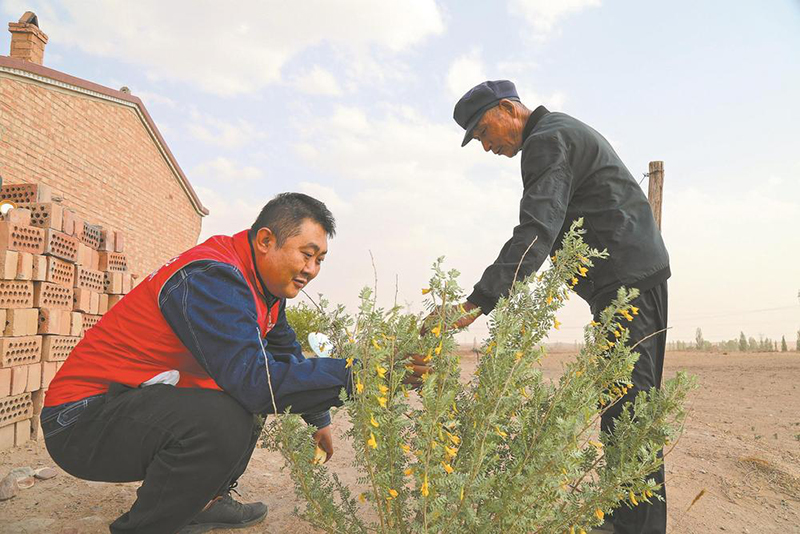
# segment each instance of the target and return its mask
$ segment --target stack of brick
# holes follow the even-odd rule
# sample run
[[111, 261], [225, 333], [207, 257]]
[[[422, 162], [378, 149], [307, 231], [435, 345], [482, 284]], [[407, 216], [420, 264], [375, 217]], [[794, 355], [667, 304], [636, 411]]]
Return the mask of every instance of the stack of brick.
[[0, 360], [0, 450], [20, 445], [31, 439], [38, 439], [40, 432], [39, 419], [46, 389], [65, 359], [87, 331], [134, 286], [136, 278], [128, 272], [124, 246], [124, 237], [121, 232], [91, 224], [53, 197], [51, 190], [42, 184], [7, 184], [0, 191], [0, 200], [10, 200], [17, 206], [0, 218]]

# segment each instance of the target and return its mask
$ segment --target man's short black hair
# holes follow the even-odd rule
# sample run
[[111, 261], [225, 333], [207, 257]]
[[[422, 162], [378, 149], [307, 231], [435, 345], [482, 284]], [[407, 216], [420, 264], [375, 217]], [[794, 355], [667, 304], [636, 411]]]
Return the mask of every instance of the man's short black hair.
[[266, 227], [270, 229], [275, 236], [278, 247], [282, 246], [286, 239], [298, 234], [303, 221], [309, 219], [319, 224], [331, 239], [335, 234], [335, 219], [324, 203], [310, 196], [300, 193], [287, 192], [279, 194], [266, 204], [251, 227], [250, 233], [251, 237], [255, 236], [259, 229]]

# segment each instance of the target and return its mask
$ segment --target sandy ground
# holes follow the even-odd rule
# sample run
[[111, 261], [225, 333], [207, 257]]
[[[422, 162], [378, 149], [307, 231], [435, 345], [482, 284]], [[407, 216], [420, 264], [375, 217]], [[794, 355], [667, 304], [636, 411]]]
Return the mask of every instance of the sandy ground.
[[[800, 354], [796, 352], [768, 354], [673, 353], [667, 355], [666, 376], [683, 369], [699, 376], [701, 387], [692, 396], [689, 404], [691, 415], [684, 434], [666, 461], [669, 504], [669, 532], [674, 534], [728, 532], [757, 534], [800, 533]], [[107, 525], [134, 502], [137, 484], [110, 484], [81, 481], [61, 472], [56, 478], [38, 483], [11, 500], [0, 503], [0, 533], [54, 533], [67, 534], [108, 532]], [[276, 453], [257, 450], [249, 468], [239, 484], [244, 500], [265, 500], [271, 508], [267, 520], [259, 526], [244, 530], [215, 532], [260, 532], [304, 534], [315, 531], [292, 514], [297, 503], [288, 474], [280, 471], [282, 460]], [[42, 444], [33, 443], [29, 446], [0, 453], [0, 477], [14, 467], [53, 465]], [[336, 454], [329, 465], [347, 481], [354, 482], [355, 474], [349, 465], [354, 453], [340, 436]], [[549, 376], [556, 377], [569, 354], [553, 354], [544, 361]], [[465, 373], [474, 368], [474, 357], [464, 357]], [[334, 420], [337, 435], [343, 431], [344, 423]], [[704, 490], [703, 496], [690, 508], [692, 501]]]

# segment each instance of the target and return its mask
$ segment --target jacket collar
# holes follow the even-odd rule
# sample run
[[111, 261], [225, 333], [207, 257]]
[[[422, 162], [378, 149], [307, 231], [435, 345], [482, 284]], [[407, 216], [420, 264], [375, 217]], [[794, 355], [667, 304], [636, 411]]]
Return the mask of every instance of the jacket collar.
[[260, 295], [270, 308], [280, 300], [269, 292], [256, 268], [254, 248], [250, 239], [250, 230], [243, 230], [233, 236], [234, 249], [247, 271], [246, 276], [250, 279], [253, 286], [257, 288]]
[[533, 130], [541, 119], [545, 116], [550, 113], [545, 107], [540, 105], [533, 111], [528, 120], [523, 130], [522, 136], [523, 142], [530, 136]]

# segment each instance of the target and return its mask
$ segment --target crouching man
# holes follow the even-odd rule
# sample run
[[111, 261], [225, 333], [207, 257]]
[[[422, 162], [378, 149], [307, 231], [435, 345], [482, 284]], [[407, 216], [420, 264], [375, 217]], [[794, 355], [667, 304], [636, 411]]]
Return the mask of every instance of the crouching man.
[[318, 429], [313, 437], [330, 458], [333, 453], [329, 408], [339, 404], [340, 390], [351, 391], [351, 375], [342, 359], [305, 359], [285, 314], [286, 299], [295, 297], [318, 274], [328, 249], [326, 240], [335, 234], [335, 220], [324, 204], [304, 194], [284, 193], [268, 202], [250, 229], [231, 236], [216, 236], [174, 258], [144, 280], [91, 328], [72, 352], [47, 390], [42, 420], [47, 449], [57, 464], [70, 474], [86, 480], [114, 482], [143, 481], [133, 506], [110, 525], [111, 533], [184, 533], [248, 526], [264, 519], [268, 507], [263, 503], [241, 504], [229, 494], [248, 465], [261, 430], [256, 414], [282, 412], [289, 407]]

